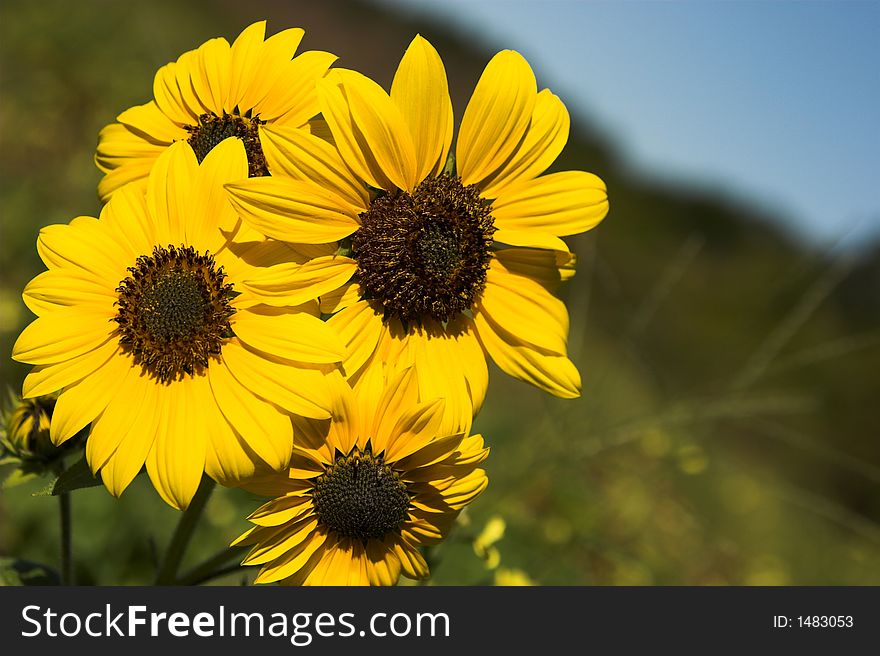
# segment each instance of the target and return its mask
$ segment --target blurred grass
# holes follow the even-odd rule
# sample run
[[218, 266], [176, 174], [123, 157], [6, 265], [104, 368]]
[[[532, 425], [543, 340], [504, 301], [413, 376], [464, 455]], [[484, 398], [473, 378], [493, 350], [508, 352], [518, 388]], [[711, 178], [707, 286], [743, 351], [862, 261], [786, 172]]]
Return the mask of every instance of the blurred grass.
[[[508, 530], [498, 545], [503, 567], [520, 568], [541, 584], [880, 584], [880, 423], [875, 412], [880, 366], [880, 246], [862, 255], [818, 251], [781, 232], [746, 202], [716, 190], [664, 187], [636, 177], [574, 111], [572, 140], [557, 167], [596, 171], [609, 185], [613, 212], [595, 232], [570, 240], [579, 257], [579, 276], [562, 290], [572, 315], [571, 352], [584, 378], [584, 397], [571, 402], [551, 398], [493, 370], [486, 406], [476, 425], [491, 446], [489, 489], [468, 511], [469, 522], [433, 554], [438, 585], [491, 581], [469, 542], [491, 516], [504, 516]], [[268, 18], [271, 33], [295, 24], [307, 28], [304, 47], [330, 50], [387, 86], [400, 55], [415, 32], [428, 36], [446, 61], [457, 118], [492, 48], [467, 42], [441, 29], [359, 3], [207, 2], [5, 1], [0, 5], [0, 201], [3, 216], [0, 256], [0, 346], [6, 354], [29, 315], [19, 299], [22, 286], [42, 268], [33, 245], [39, 227], [99, 211], [95, 191], [99, 175], [91, 160], [98, 130], [121, 110], [149, 99], [155, 69], [212, 36], [233, 37], [252, 20]], [[152, 579], [156, 549], [162, 550], [177, 518], [141, 476], [118, 502], [98, 487], [73, 495], [77, 578], [82, 583], [146, 583]], [[57, 563], [57, 508], [52, 499], [29, 497], [36, 485], [0, 493], [0, 554]], [[213, 496], [187, 565], [212, 554], [239, 534], [259, 499], [240, 491], [218, 490]], [[18, 388], [27, 369], [2, 357], [1, 382]], [[538, 70], [539, 82], [552, 86], [552, 78]]]

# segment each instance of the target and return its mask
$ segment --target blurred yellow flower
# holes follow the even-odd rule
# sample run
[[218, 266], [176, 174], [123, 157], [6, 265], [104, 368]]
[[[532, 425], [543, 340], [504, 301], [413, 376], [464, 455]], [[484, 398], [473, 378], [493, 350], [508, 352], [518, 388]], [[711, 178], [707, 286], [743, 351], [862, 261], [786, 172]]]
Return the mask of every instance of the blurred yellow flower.
[[285, 410], [317, 418], [330, 417], [333, 379], [327, 376], [346, 353], [342, 343], [316, 315], [317, 304], [284, 310], [260, 307], [248, 292], [244, 281], [257, 280], [271, 269], [259, 267], [287, 257], [289, 248], [245, 231], [222, 191], [223, 182], [246, 177], [248, 163], [242, 142], [231, 138], [216, 146], [199, 166], [190, 146], [182, 141], [162, 153], [150, 174], [146, 196], [138, 185], [127, 185], [105, 206], [100, 219], [79, 216], [67, 225], [50, 225], [39, 232], [38, 251], [47, 268], [24, 288], [24, 303], [39, 317], [23, 330], [12, 351], [15, 359], [35, 366], [24, 382], [23, 396], [30, 398], [61, 390], [50, 427], [51, 440], [58, 446], [92, 422], [86, 448], [87, 461], [113, 495], [120, 495], [144, 465], [161, 498], [176, 508], [187, 508], [204, 472], [222, 482], [234, 482], [253, 473], [257, 461], [280, 470], [288, 465], [292, 447], [292, 424]]
[[[559, 236], [579, 234], [596, 226], [609, 211], [605, 185], [597, 176], [577, 170], [541, 175], [559, 155], [569, 135], [569, 116], [562, 102], [547, 89], [538, 93], [534, 73], [520, 54], [509, 50], [498, 53], [488, 64], [463, 115], [455, 153], [455, 175], [447, 164], [453, 133], [453, 115], [444, 65], [432, 45], [418, 35], [410, 44], [395, 74], [390, 95], [363, 74], [336, 68], [318, 82], [319, 104], [333, 141], [280, 126], [264, 126], [260, 136], [273, 178], [253, 178], [227, 186], [243, 218], [267, 236], [291, 242], [318, 244], [340, 241], [341, 254], [315, 258], [302, 268], [289, 267], [287, 274], [309, 280], [320, 290], [322, 309], [350, 346], [344, 373], [357, 386], [372, 366], [414, 367], [429, 374], [420, 380], [424, 394], [447, 399], [447, 428], [454, 429], [456, 421], [468, 423], [483, 402], [488, 382], [486, 358], [490, 356], [503, 371], [558, 396], [568, 398], [580, 396], [581, 376], [566, 354], [569, 322], [566, 306], [551, 293], [558, 283], [573, 276], [574, 256]], [[284, 303], [283, 297], [266, 295], [265, 303]]]
[[503, 538], [506, 529], [506, 525], [502, 517], [496, 515], [491, 517], [481, 532], [474, 540], [472, 544], [475, 554], [483, 560], [487, 569], [496, 569], [500, 563], [500, 551], [494, 546], [496, 542]]
[[452, 527], [459, 512], [487, 487], [486, 473], [478, 467], [489, 454], [480, 435], [438, 433], [443, 413], [442, 399], [419, 402], [418, 382], [413, 368], [393, 376], [381, 390], [342, 393], [332, 422], [296, 420], [297, 439], [291, 468], [287, 474], [272, 473], [246, 481], [245, 488], [274, 498], [248, 517], [255, 526], [240, 537], [234, 544], [254, 546], [242, 564], [262, 566], [256, 583], [281, 582], [288, 585], [394, 585], [401, 575], [417, 580], [429, 576], [429, 568], [418, 547], [439, 543]]
[[337, 58], [328, 52], [308, 51], [293, 57], [304, 35], [304, 30], [297, 28], [287, 29], [265, 40], [266, 21], [259, 21], [247, 27], [231, 45], [223, 38], [212, 39], [159, 69], [153, 83], [154, 101], [127, 109], [101, 131], [95, 158], [96, 164], [105, 174], [99, 185], [99, 195], [105, 202], [120, 186], [132, 181], [145, 181], [157, 157], [174, 142], [184, 140], [191, 144], [200, 162], [223, 139], [234, 136], [246, 145], [249, 175], [266, 175], [267, 169], [260, 142], [261, 126], [269, 124], [302, 129], [318, 112], [315, 84]]
[[497, 586], [534, 586], [538, 584], [523, 570], [514, 568], [497, 568], [494, 574], [494, 584]]

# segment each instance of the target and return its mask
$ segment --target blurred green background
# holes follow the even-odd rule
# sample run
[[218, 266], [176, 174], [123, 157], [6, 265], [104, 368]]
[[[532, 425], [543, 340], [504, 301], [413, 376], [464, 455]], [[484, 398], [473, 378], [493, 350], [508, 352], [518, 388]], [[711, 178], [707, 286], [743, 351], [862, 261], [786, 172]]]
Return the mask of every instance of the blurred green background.
[[[473, 551], [470, 540], [493, 515], [503, 517], [508, 527], [498, 546], [502, 567], [522, 570], [538, 584], [726, 584], [749, 585], [880, 584], [880, 423], [876, 411], [880, 365], [880, 243], [857, 252], [818, 249], [779, 228], [746, 201], [649, 180], [635, 173], [613, 145], [574, 112], [572, 138], [554, 169], [582, 168], [606, 180], [613, 209], [598, 230], [569, 240], [579, 257], [579, 275], [562, 290], [573, 320], [569, 349], [584, 378], [583, 398], [568, 402], [549, 397], [494, 370], [485, 406], [475, 425], [491, 446], [489, 489], [469, 508], [467, 524], [434, 554], [436, 584], [488, 583], [493, 577]], [[43, 268], [33, 247], [39, 227], [99, 212], [95, 189], [100, 174], [91, 162], [98, 130], [125, 108], [149, 100], [155, 69], [212, 36], [233, 37], [251, 21], [268, 17], [270, 33], [295, 25], [307, 29], [303, 48], [329, 50], [387, 87], [400, 56], [416, 31], [430, 39], [445, 59], [457, 118], [493, 50], [426, 22], [364, 2], [129, 2], [2, 1], [0, 27], [0, 350], [7, 355], [20, 329], [31, 319], [19, 296], [24, 284]], [[177, 518], [142, 477], [116, 502], [101, 487], [79, 491], [73, 497], [75, 561], [78, 582], [139, 584], [151, 581], [157, 548], [161, 552]], [[0, 491], [0, 554], [57, 565], [58, 528], [56, 500], [31, 496], [38, 484]], [[227, 544], [247, 526], [244, 518], [260, 501], [242, 491], [218, 490], [189, 554], [193, 563]], [[0, 382], [18, 390], [27, 368], [2, 357]], [[240, 573], [221, 580], [236, 584]]]

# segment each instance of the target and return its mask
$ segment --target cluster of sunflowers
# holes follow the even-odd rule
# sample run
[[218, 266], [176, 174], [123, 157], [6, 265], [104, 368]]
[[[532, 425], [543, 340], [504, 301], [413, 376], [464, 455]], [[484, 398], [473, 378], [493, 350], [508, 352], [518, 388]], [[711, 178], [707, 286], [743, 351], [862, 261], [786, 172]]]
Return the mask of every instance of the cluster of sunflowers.
[[505, 372], [559, 397], [579, 396], [579, 372], [567, 357], [568, 314], [551, 290], [574, 274], [574, 257], [560, 237], [592, 229], [609, 210], [602, 180], [581, 170], [541, 175], [559, 155], [568, 137], [569, 116], [562, 102], [548, 90], [538, 92], [531, 66], [515, 51], [501, 51], [488, 63], [464, 112], [453, 155], [453, 111], [443, 62], [429, 42], [416, 35], [397, 68], [390, 93], [359, 72], [333, 67], [336, 56], [316, 50], [294, 55], [305, 32], [290, 28], [265, 39], [265, 21], [247, 27], [231, 44], [224, 38], [212, 39], [161, 68], [155, 75], [152, 101], [126, 110], [100, 132], [95, 162], [105, 174], [97, 190], [104, 204], [99, 218], [83, 216], [41, 229], [36, 247], [47, 269], [27, 284], [22, 298], [37, 318], [22, 331], [12, 357], [34, 366], [23, 385], [25, 399], [57, 393], [49, 431], [56, 446], [87, 430], [85, 455], [92, 473], [117, 497], [144, 467], [160, 497], [176, 509], [187, 509], [203, 479], [265, 495], [271, 499], [248, 517], [255, 526], [235, 543], [253, 546], [243, 563], [263, 566], [256, 581], [292, 584], [395, 584], [401, 575], [416, 579], [430, 576], [421, 548], [444, 540], [459, 513], [487, 486], [485, 440], [470, 430], [487, 392], [487, 355]]

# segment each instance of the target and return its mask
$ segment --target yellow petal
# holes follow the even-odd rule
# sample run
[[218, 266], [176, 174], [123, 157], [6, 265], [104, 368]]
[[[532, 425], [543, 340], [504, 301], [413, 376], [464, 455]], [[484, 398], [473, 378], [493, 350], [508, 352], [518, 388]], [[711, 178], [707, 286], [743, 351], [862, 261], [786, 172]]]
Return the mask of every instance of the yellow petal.
[[477, 469], [469, 475], [463, 478], [457, 480], [443, 491], [442, 496], [445, 505], [455, 510], [459, 510], [474, 500], [488, 485], [488, 479], [483, 469]]
[[[115, 451], [101, 468], [101, 477], [109, 492], [116, 497], [120, 496], [143, 467], [155, 439], [161, 417], [163, 393], [168, 390], [145, 377], [141, 377], [137, 385], [128, 386], [127, 400], [121, 394], [117, 396], [93, 426], [93, 433], [98, 430], [111, 408], [117, 410], [114, 406], [122, 404], [129, 412], [122, 425], [121, 438]], [[140, 408], [135, 415], [130, 411], [135, 407]]]
[[205, 407], [205, 419], [210, 438], [206, 450], [205, 470], [208, 475], [222, 485], [233, 487], [240, 485], [245, 481], [252, 480], [257, 472], [256, 464], [263, 461], [234, 429], [222, 414], [216, 402]]
[[312, 501], [307, 497], [282, 497], [268, 501], [250, 514], [247, 519], [259, 526], [270, 527], [280, 526], [296, 519], [303, 513], [312, 511]]
[[394, 541], [394, 551], [401, 563], [403, 573], [408, 577], [414, 579], [420, 579], [427, 578], [430, 574], [428, 565], [424, 558], [418, 550], [410, 545], [404, 540], [399, 538]]
[[57, 224], [46, 226], [40, 230], [37, 247], [41, 257], [49, 268], [79, 268], [95, 276], [99, 283], [108, 285], [117, 284], [128, 275], [127, 267], [133, 265], [120, 251], [118, 244], [111, 238], [105, 225], [93, 217], [78, 217], [66, 225]]
[[365, 211], [369, 205], [369, 195], [363, 184], [359, 182], [345, 163], [337, 150], [329, 143], [303, 130], [272, 125], [260, 126], [261, 143], [270, 171], [275, 175], [287, 176], [294, 179], [311, 181], [324, 188], [332, 189], [357, 211]]
[[144, 391], [146, 385], [155, 386], [148, 378], [142, 377], [140, 367], [133, 367], [129, 357], [115, 357], [94, 375], [112, 382], [112, 395], [102, 411], [93, 422], [86, 444], [86, 458], [94, 475], [103, 467], [122, 441], [147, 400], [153, 398], [149, 390]]
[[323, 115], [331, 130], [337, 147], [348, 165], [357, 176], [375, 188], [390, 190], [396, 188], [411, 190], [418, 183], [415, 152], [410, 135], [400, 111], [385, 91], [374, 82], [357, 72], [335, 68], [317, 87]]
[[105, 205], [99, 219], [108, 226], [113, 239], [128, 246], [128, 251], [133, 257], [131, 265], [135, 263], [138, 256], [150, 254], [156, 244], [153, 222], [149, 217], [144, 190], [138, 185], [127, 185], [114, 194], [112, 200]]
[[382, 319], [366, 301], [361, 301], [344, 309], [331, 317], [328, 322], [335, 330], [345, 345], [348, 355], [343, 362], [343, 368], [347, 377], [354, 375], [372, 355], [376, 348], [383, 330]]
[[462, 433], [440, 437], [430, 437], [426, 440], [413, 440], [404, 446], [396, 457], [398, 466], [406, 471], [435, 464], [449, 457], [461, 443], [464, 437]]
[[191, 111], [184, 101], [179, 87], [177, 74], [179, 66], [175, 61], [161, 67], [154, 76], [153, 91], [155, 101], [162, 113], [179, 126], [197, 124], [198, 114]]
[[443, 419], [444, 399], [434, 399], [424, 403], [420, 403], [404, 413], [396, 423], [391, 433], [386, 451], [386, 460], [391, 462], [404, 458], [421, 448], [428, 442], [437, 436], [437, 431]]
[[313, 515], [308, 515], [288, 525], [283, 527], [269, 538], [261, 541], [248, 555], [242, 562], [246, 565], [256, 565], [266, 563], [303, 544], [310, 538], [318, 523], [317, 518]]
[[494, 241], [500, 243], [512, 246], [535, 248], [568, 252], [568, 248], [564, 241], [557, 237], [549, 233], [532, 230], [497, 229], [493, 235]]
[[185, 510], [198, 489], [204, 470], [208, 437], [207, 430], [203, 417], [205, 404], [214, 402], [206, 380], [200, 376], [176, 381], [164, 389], [160, 403], [162, 409], [156, 435], [146, 461], [147, 472], [155, 488], [166, 503], [179, 510]]
[[[467, 384], [472, 406], [473, 416], [479, 412], [485, 398], [488, 386], [488, 370], [485, 355], [477, 337], [473, 322], [468, 316], [460, 315], [448, 323], [446, 331], [452, 341], [447, 348], [451, 351], [449, 357], [455, 357], [461, 364]], [[448, 427], [450, 432], [469, 429], [470, 421]]]
[[339, 240], [353, 233], [358, 228], [357, 211], [341, 196], [333, 190], [323, 188], [313, 182], [295, 180], [288, 178], [260, 177], [225, 185], [233, 204], [242, 218], [263, 234], [284, 241], [321, 244]]
[[316, 88], [317, 81], [324, 76], [337, 57], [331, 53], [320, 51], [306, 51], [292, 60], [278, 64], [280, 74], [254, 111], [264, 120], [269, 120], [278, 126], [301, 127], [310, 119], [320, 112]]
[[[225, 38], [213, 38], [201, 45], [187, 64], [189, 81], [201, 105], [208, 111], [220, 116], [226, 108], [232, 109], [228, 101], [230, 90], [231, 47]], [[183, 88], [185, 81], [179, 78], [179, 88]]]
[[296, 306], [337, 289], [346, 284], [356, 271], [357, 266], [355, 261], [347, 257], [333, 255], [315, 258], [301, 265], [290, 263], [284, 263], [253, 271], [259, 276], [244, 280], [244, 286], [265, 304], [275, 305]]
[[156, 161], [148, 179], [147, 194], [147, 204], [150, 216], [154, 222], [158, 242], [164, 246], [171, 245], [178, 246], [185, 241], [185, 227], [189, 219], [192, 194], [192, 181], [197, 177], [198, 165], [195, 154], [187, 142], [180, 141], [168, 148]]
[[367, 573], [371, 585], [380, 586], [388, 586], [395, 585], [399, 578], [402, 566], [400, 560], [395, 553], [379, 540], [370, 540], [366, 542], [365, 550], [367, 561]]
[[56, 364], [37, 366], [26, 376], [22, 390], [23, 398], [29, 398], [46, 394], [56, 391], [81, 379], [91, 374], [117, 355], [118, 343], [114, 340], [110, 340], [98, 348]]
[[199, 250], [208, 250], [214, 253], [220, 249], [226, 240], [224, 233], [233, 233], [239, 220], [236, 212], [223, 188], [224, 184], [248, 178], [248, 161], [244, 146], [240, 139], [229, 137], [213, 148], [202, 161], [195, 174], [192, 184], [192, 200], [185, 226], [186, 243], [194, 246]]
[[359, 301], [361, 297], [361, 292], [360, 287], [357, 283], [349, 282], [331, 291], [320, 295], [320, 312], [323, 314], [331, 315]]
[[[252, 61], [250, 70], [242, 70], [242, 80], [247, 80], [249, 83], [236, 103], [243, 112], [254, 108], [255, 116], [263, 113], [261, 103], [284, 74], [286, 70], [286, 65], [290, 62], [304, 35], [304, 30], [300, 28], [291, 28], [282, 31], [270, 37], [260, 44], [256, 52], [256, 56]], [[287, 84], [294, 82], [292, 77]], [[272, 118], [268, 116], [263, 118]]]
[[528, 248], [509, 248], [495, 251], [494, 256], [498, 264], [511, 273], [531, 278], [552, 290], [561, 282], [571, 279], [575, 273], [576, 258], [575, 254], [567, 251], [553, 251]]
[[232, 340], [223, 347], [222, 358], [235, 378], [243, 385], [254, 393], [288, 411], [307, 417], [318, 419], [330, 418], [330, 411], [333, 406], [331, 387], [323, 373], [317, 369], [308, 369], [282, 364], [249, 351], [236, 340]]
[[246, 96], [248, 88], [254, 83], [254, 78], [258, 76], [257, 68], [265, 38], [266, 20], [254, 22], [242, 31], [232, 44], [230, 52], [229, 91], [228, 101], [232, 107], [239, 106], [244, 112], [254, 106], [253, 99]]
[[29, 299], [53, 305], [53, 310], [65, 307], [79, 307], [87, 313], [95, 313], [105, 315], [109, 318], [115, 315], [114, 305], [118, 299], [118, 295], [111, 283], [100, 284], [95, 277], [89, 275], [81, 269], [51, 269], [36, 276], [24, 287], [23, 296], [26, 303]]
[[376, 402], [373, 398], [364, 399], [368, 402], [361, 407], [370, 410], [366, 424], [367, 434], [382, 443], [374, 445], [378, 451], [384, 450], [388, 444], [397, 438], [392, 431], [402, 416], [419, 402], [419, 387], [417, 373], [415, 367], [409, 367], [388, 377], [381, 396]]
[[464, 185], [477, 184], [493, 174], [515, 151], [532, 117], [537, 94], [536, 81], [530, 66], [520, 54], [508, 49], [495, 55], [486, 67], [464, 112], [459, 133], [456, 155], [457, 169]]
[[116, 324], [111, 322], [107, 312], [87, 312], [77, 307], [65, 308], [36, 319], [24, 329], [14, 344], [12, 355], [14, 360], [31, 364], [46, 365], [58, 363], [84, 354], [96, 349], [109, 340]]
[[128, 358], [115, 354], [112, 361], [106, 363], [94, 371], [87, 374], [78, 382], [64, 389], [56, 403], [50, 425], [50, 435], [53, 443], [59, 445], [73, 436], [96, 418], [112, 400], [118, 391], [120, 382], [125, 376], [130, 365]]
[[559, 236], [572, 235], [592, 229], [606, 216], [609, 206], [604, 182], [595, 175], [581, 171], [566, 171], [542, 176], [533, 180], [524, 180], [506, 186], [501, 196], [493, 204], [492, 214], [499, 230], [531, 230]]
[[481, 195], [486, 198], [498, 198], [506, 187], [521, 180], [530, 180], [544, 172], [556, 159], [562, 151], [569, 136], [570, 120], [569, 115], [563, 103], [546, 88], [537, 95], [532, 117], [521, 142], [509, 159], [489, 181], [484, 181], [481, 187]]
[[529, 278], [509, 273], [493, 261], [487, 273], [486, 286], [481, 297], [475, 304], [475, 309], [491, 318], [493, 322], [501, 326], [519, 340], [557, 354], [565, 354], [569, 325], [568, 314], [564, 303], [555, 297], [542, 286]]
[[177, 125], [166, 115], [161, 111], [154, 100], [148, 103], [132, 107], [126, 110], [117, 116], [117, 121], [148, 142], [163, 146], [167, 146], [175, 141], [186, 137], [187, 133]]
[[256, 578], [254, 583], [271, 583], [300, 574], [296, 585], [301, 585], [304, 578], [311, 573], [315, 563], [323, 558], [328, 538], [325, 533], [315, 531], [309, 535], [307, 540], [298, 547], [290, 551], [264, 566]]
[[346, 353], [345, 347], [331, 327], [321, 320], [306, 313], [284, 313], [276, 310], [272, 312], [240, 311], [232, 319], [232, 327], [236, 335], [244, 342], [254, 348], [276, 356], [290, 360], [313, 363], [333, 363], [342, 361]]
[[581, 378], [575, 366], [565, 355], [545, 353], [523, 344], [516, 338], [493, 322], [487, 319], [484, 313], [476, 311], [474, 319], [479, 339], [484, 348], [499, 367], [508, 374], [561, 398], [576, 398], [580, 396], [581, 388]]
[[157, 148], [155, 154], [148, 157], [133, 159], [125, 163], [121, 163], [119, 167], [106, 172], [99, 182], [98, 187], [98, 196], [102, 202], [106, 202], [115, 191], [129, 184], [136, 185], [143, 193], [146, 189], [147, 180], [156, 158], [160, 155], [164, 148]]
[[452, 137], [453, 125], [453, 113], [445, 69], [438, 53], [428, 41], [417, 34], [407, 49], [394, 76], [390, 95], [409, 129], [415, 151], [417, 182], [444, 166]]
[[222, 413], [251, 449], [274, 470], [280, 470], [289, 464], [293, 443], [293, 434], [290, 418], [273, 405], [260, 399], [233, 377], [223, 362], [212, 363], [208, 370], [208, 377], [212, 393], [217, 405]]

